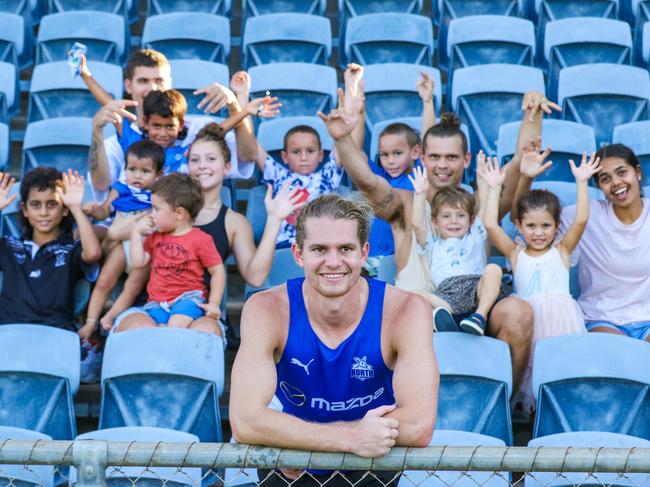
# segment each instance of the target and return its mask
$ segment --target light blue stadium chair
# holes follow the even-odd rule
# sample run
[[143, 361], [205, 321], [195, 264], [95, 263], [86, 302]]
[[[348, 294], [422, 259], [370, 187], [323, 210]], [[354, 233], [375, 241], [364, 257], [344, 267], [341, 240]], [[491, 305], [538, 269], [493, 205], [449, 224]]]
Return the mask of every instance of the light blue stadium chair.
[[374, 13], [350, 18], [347, 22], [345, 34], [345, 57], [341, 59], [343, 66], [347, 61], [365, 65], [383, 63], [405, 63], [431, 66], [434, 52], [433, 37], [433, 28], [430, 19], [423, 16], [403, 13]]
[[275, 250], [272, 266], [268, 276], [264, 284], [258, 288], [248, 285], [245, 286], [245, 300], [257, 292], [279, 285], [284, 284], [287, 280], [304, 276], [303, 270], [295, 261], [290, 248], [282, 248]]
[[72, 11], [98, 11], [116, 14], [122, 16], [128, 21], [131, 2], [124, 0], [115, 0], [110, 2], [106, 2], [101, 0], [47, 0], [49, 13], [58, 13]]
[[8, 236], [10, 235], [19, 238], [21, 234], [20, 226], [18, 218], [19, 202], [20, 198], [19, 191], [20, 184], [16, 181], [11, 190], [10, 195], [16, 194], [17, 196], [15, 200], [8, 206], [0, 212], [0, 236]]
[[[650, 442], [646, 440], [632, 436], [596, 431], [580, 431], [554, 434], [530, 440], [527, 446], [533, 448], [556, 447], [580, 447], [597, 449], [604, 448], [641, 448], [645, 449], [650, 448]], [[538, 487], [542, 485], [550, 487], [568, 487], [578, 485], [591, 485], [636, 486], [645, 484], [648, 480], [648, 473], [624, 473], [626, 474], [595, 472], [564, 472], [560, 478], [556, 472], [533, 472], [525, 477], [524, 487]]]
[[206, 13], [223, 16], [230, 16], [232, 0], [147, 0], [148, 11], [147, 12], [147, 17], [163, 14], [179, 12], [197, 12]]
[[569, 67], [560, 71], [557, 102], [563, 107], [562, 118], [592, 126], [596, 136], [597, 146], [609, 143], [612, 139], [613, 128], [617, 125], [648, 119], [648, 106], [650, 99], [650, 77], [648, 71], [636, 67], [612, 64], [590, 64]]
[[512, 390], [512, 373], [510, 353], [507, 343], [488, 337], [480, 337], [458, 332], [435, 333], [433, 342], [437, 357], [441, 377], [436, 428], [466, 431], [492, 436], [500, 439], [508, 445], [513, 445], [509, 400]]
[[251, 97], [263, 96], [268, 90], [272, 96], [277, 96], [283, 105], [279, 116], [313, 116], [319, 111], [327, 113], [336, 106], [336, 95], [337, 83], [336, 71], [333, 67], [304, 63], [277, 63], [270, 65], [253, 66], [249, 71], [251, 79]]
[[102, 370], [102, 399], [100, 410], [99, 429], [127, 426], [157, 426], [195, 434], [203, 442], [220, 442], [222, 438], [219, 408], [219, 398], [224, 388], [224, 355], [221, 337], [192, 330], [173, 328], [131, 330], [127, 332], [111, 334], [106, 342]]
[[447, 55], [449, 59], [448, 84], [450, 89], [454, 70], [465, 67], [484, 64], [516, 64], [532, 66], [534, 62], [536, 47], [534, 24], [528, 20], [502, 15], [477, 15], [457, 18], [450, 20], [446, 42]]
[[31, 26], [38, 23], [34, 17], [31, 9], [30, 0], [0, 0], [0, 12], [6, 12], [16, 14], [22, 16], [27, 24], [27, 25]]
[[5, 62], [0, 62], [0, 122], [8, 122], [10, 117], [17, 113], [19, 109], [20, 90], [19, 85], [18, 70], [14, 64]]
[[533, 392], [537, 400], [537, 409], [533, 434], [535, 438], [564, 432], [595, 431], [616, 433], [650, 439], [650, 366], [650, 344], [642, 340], [602, 333], [586, 333], [561, 336], [539, 341], [535, 349], [532, 380]]
[[422, 102], [418, 94], [416, 84], [422, 71], [427, 73], [434, 83], [434, 103], [436, 111], [439, 112], [442, 104], [442, 95], [440, 71], [438, 69], [414, 64], [394, 63], [374, 64], [365, 67], [364, 80], [366, 103], [366, 126], [369, 134], [374, 125], [379, 122], [400, 117], [419, 117], [422, 113]]
[[0, 170], [5, 171], [10, 161], [10, 129], [8, 125], [0, 122]]
[[601, 63], [624, 64], [630, 64], [632, 60], [632, 37], [630, 28], [628, 23], [617, 20], [601, 18], [568, 18], [560, 20], [549, 22], [546, 27], [543, 52], [544, 62], [548, 64], [548, 89], [547, 94], [551, 100], [557, 99], [557, 87], [560, 70], [567, 67], [582, 64]]
[[325, 17], [300, 13], [278, 13], [252, 17], [246, 20], [242, 42], [242, 48], [244, 59], [244, 69], [248, 69], [252, 66], [282, 62], [303, 62], [327, 65], [332, 49], [332, 36], [330, 20]]
[[194, 95], [193, 92], [198, 89], [203, 88], [215, 82], [228, 87], [230, 79], [228, 65], [194, 59], [170, 60], [174, 89], [180, 91], [186, 98], [188, 110], [188, 115], [204, 115], [204, 111], [197, 108], [198, 103], [202, 100], [205, 95]]
[[[474, 487], [478, 485], [489, 487], [506, 487], [510, 485], [509, 474], [496, 475], [492, 472], [471, 471], [467, 472], [455, 471], [441, 471], [429, 472], [424, 470], [412, 471], [407, 470], [403, 472], [397, 487], [446, 487], [450, 486], [459, 487]], [[507, 445], [501, 439], [481, 434], [464, 431], [441, 429], [437, 427], [428, 446], [486, 446], [503, 447]]]
[[[150, 486], [172, 486], [176, 487], [185, 486], [200, 486], [202, 478], [200, 468], [185, 467], [181, 469], [174, 467], [125, 467], [116, 468], [111, 466], [106, 469], [106, 485], [111, 486], [122, 486], [134, 484]], [[129, 426], [96, 430], [78, 435], [75, 441], [94, 440], [125, 442], [159, 442], [198, 443], [199, 439], [196, 435], [185, 432], [156, 427], [136, 426]], [[73, 486], [77, 479], [77, 471], [73, 466], [70, 470], [70, 481]]]
[[389, 284], [394, 285], [395, 283], [397, 272], [394, 255], [386, 255], [381, 258], [378, 268], [378, 273], [376, 278]]
[[643, 175], [643, 179], [641, 184], [645, 186], [650, 184], [650, 137], [647, 136], [650, 134], [650, 121], [642, 121], [640, 122], [635, 122], [619, 125], [614, 128], [612, 142], [624, 144], [633, 150], [641, 165]]
[[9, 324], [0, 326], [0, 341], [3, 351], [0, 355], [0, 417], [3, 425], [24, 428], [48, 435], [53, 439], [64, 440], [72, 440], [76, 435], [76, 426], [72, 398], [79, 388], [80, 360], [80, 345], [79, 336], [75, 333], [50, 326], [27, 324]]
[[284, 138], [287, 132], [292, 128], [301, 125], [306, 125], [312, 127], [318, 132], [321, 143], [321, 147], [324, 152], [324, 156], [323, 160], [326, 161], [333, 148], [333, 141], [323, 121], [319, 118], [315, 116], [297, 116], [293, 117], [283, 117], [274, 119], [259, 125], [257, 135], [257, 139], [259, 143], [271, 157], [280, 162], [282, 161], [280, 153], [283, 149]]
[[[54, 467], [50, 465], [29, 465], [26, 469], [26, 465], [10, 465], [4, 464], [0, 466], [0, 485], [5, 486], [14, 486], [29, 487], [34, 486], [49, 487], [53, 487], [54, 483]], [[20, 440], [36, 442], [40, 440], [53, 440], [50, 436], [26, 429], [7, 426], [0, 426], [0, 445], [5, 440]]]
[[142, 38], [142, 48], [159, 50], [169, 59], [197, 59], [225, 64], [230, 51], [230, 20], [226, 17], [198, 12], [176, 12], [148, 17], [145, 22]]
[[31, 23], [29, 25], [21, 15], [4, 12], [0, 12], [0, 61], [11, 63], [15, 64], [20, 70], [30, 66], [33, 62], [33, 57], [34, 43]]
[[285, 12], [303, 13], [313, 15], [325, 15], [326, 9], [326, 0], [243, 0], [243, 4], [244, 18], [260, 15]]
[[[545, 93], [543, 72], [536, 68], [526, 66], [503, 64], [492, 64], [460, 68], [454, 72], [451, 94], [448, 98], [451, 111], [457, 113], [461, 121], [468, 125], [472, 150], [476, 152], [481, 149], [488, 154], [495, 154], [499, 126], [505, 123], [522, 120], [521, 103], [524, 93], [533, 90]], [[474, 177], [470, 167], [469, 178]]]
[[61, 118], [42, 120], [28, 124], [26, 128], [23, 148], [22, 175], [29, 170], [39, 166], [46, 166], [55, 167], [61, 171], [71, 169], [76, 170], [83, 175], [87, 170], [87, 159], [92, 133], [92, 119], [85, 117], [61, 117]]
[[258, 245], [262, 237], [266, 220], [266, 210], [264, 204], [264, 200], [267, 190], [267, 185], [258, 185], [249, 191], [246, 213], [247, 220], [251, 223], [255, 244]]
[[[590, 154], [596, 150], [596, 143], [593, 129], [589, 126], [569, 121], [550, 119], [545, 119], [542, 124], [542, 144], [544, 148], [551, 147], [552, 151], [548, 158], [554, 163], [549, 169], [535, 179], [539, 181], [564, 181], [574, 184], [575, 180], [569, 164], [569, 159], [573, 159], [579, 165], [583, 152]], [[521, 122], [512, 122], [502, 125], [499, 129], [497, 143], [497, 158], [502, 164], [507, 162], [515, 155], [519, 130]]]
[[[635, 46], [636, 60], [638, 65], [646, 67], [650, 65], [650, 19], [643, 24], [644, 25], [638, 27], [636, 31], [635, 42]], [[646, 8], [650, 11], [650, 3]]]
[[130, 41], [124, 17], [120, 15], [105, 12], [87, 11], [71, 11], [47, 15], [42, 19], [36, 42], [36, 64], [58, 61], [65, 61], [68, 53], [74, 42], [80, 42], [87, 46], [88, 50], [86, 56], [88, 60], [100, 61], [122, 65], [126, 63]]
[[[101, 107], [87, 88], [81, 77], [72, 78], [66, 61], [59, 61], [50, 63], [40, 64], [34, 68], [30, 85], [28, 119], [29, 123], [45, 119], [61, 117], [93, 117]], [[122, 95], [122, 69], [117, 65], [94, 61], [89, 61], [88, 66], [93, 74], [93, 78], [111, 95], [116, 99], [120, 99]]]

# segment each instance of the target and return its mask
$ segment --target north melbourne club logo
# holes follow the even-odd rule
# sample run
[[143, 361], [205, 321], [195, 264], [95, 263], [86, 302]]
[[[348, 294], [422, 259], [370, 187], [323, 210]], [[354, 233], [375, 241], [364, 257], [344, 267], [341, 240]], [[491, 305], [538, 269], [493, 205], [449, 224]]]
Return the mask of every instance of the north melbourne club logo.
[[367, 356], [363, 356], [362, 358], [354, 357], [354, 362], [351, 367], [351, 378], [355, 378], [362, 381], [374, 378], [374, 369], [372, 365], [367, 363]]

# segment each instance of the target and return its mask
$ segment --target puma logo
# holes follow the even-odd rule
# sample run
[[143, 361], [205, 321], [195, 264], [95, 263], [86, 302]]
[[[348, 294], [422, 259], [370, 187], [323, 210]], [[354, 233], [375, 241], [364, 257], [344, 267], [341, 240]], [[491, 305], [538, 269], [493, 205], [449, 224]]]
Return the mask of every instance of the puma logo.
[[297, 358], [292, 358], [290, 362], [290, 363], [298, 366], [304, 369], [307, 375], [311, 375], [309, 373], [309, 365], [315, 360], [313, 359], [312, 359], [306, 364], [301, 363]]

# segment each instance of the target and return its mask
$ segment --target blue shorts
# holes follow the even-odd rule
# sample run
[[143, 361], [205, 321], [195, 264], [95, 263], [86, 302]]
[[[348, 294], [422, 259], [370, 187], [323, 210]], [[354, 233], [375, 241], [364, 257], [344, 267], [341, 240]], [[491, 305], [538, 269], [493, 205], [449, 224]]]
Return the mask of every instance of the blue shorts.
[[616, 330], [629, 337], [642, 340], [646, 340], [650, 334], [650, 321], [636, 322], [622, 325], [618, 325], [607, 321], [589, 321], [585, 323], [587, 331], [591, 331], [593, 328], [600, 327], [610, 328], [611, 329]]
[[142, 310], [146, 312], [157, 324], [164, 324], [168, 323], [170, 316], [178, 314], [190, 317], [194, 320], [204, 315], [204, 310], [198, 305], [205, 303], [202, 291], [188, 291], [170, 302], [148, 302], [143, 306]]

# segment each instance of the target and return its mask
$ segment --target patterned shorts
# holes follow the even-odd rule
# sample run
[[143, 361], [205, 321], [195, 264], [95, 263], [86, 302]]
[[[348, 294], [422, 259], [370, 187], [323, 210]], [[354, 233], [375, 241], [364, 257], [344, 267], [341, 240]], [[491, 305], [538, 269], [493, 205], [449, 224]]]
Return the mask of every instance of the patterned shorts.
[[[478, 299], [477, 295], [478, 287], [482, 275], [464, 275], [451, 277], [444, 280], [439, 284], [436, 290], [433, 294], [447, 302], [451, 306], [454, 315], [465, 315], [474, 312], [478, 305]], [[510, 294], [502, 284], [497, 302]]]

